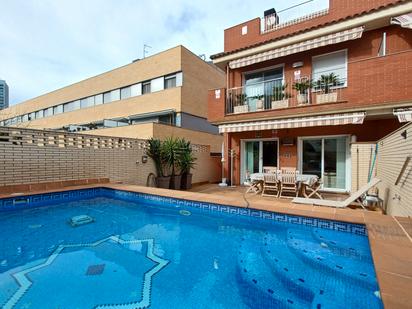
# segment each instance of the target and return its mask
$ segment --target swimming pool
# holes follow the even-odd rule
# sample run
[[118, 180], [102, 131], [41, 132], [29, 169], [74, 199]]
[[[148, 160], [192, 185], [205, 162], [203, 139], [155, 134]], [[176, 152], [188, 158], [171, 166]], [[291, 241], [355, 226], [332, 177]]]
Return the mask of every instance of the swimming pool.
[[[0, 305], [4, 308], [163, 308], [382, 308], [379, 291], [365, 227], [362, 225], [260, 211], [103, 188], [88, 189], [11, 198], [0, 200], [1, 243], [0, 248]], [[89, 215], [94, 222], [74, 227], [68, 223], [71, 218], [80, 215]]]

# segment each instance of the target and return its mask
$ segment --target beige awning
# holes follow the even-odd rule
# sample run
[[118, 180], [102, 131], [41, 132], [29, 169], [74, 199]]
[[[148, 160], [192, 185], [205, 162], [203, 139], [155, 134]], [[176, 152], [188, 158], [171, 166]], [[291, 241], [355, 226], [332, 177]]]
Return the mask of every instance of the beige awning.
[[408, 122], [412, 121], [412, 107], [408, 107], [410, 108], [402, 108], [394, 109], [393, 114], [398, 117], [399, 122]]
[[361, 38], [364, 28], [365, 27], [361, 26], [343, 31], [319, 37], [309, 40], [276, 49], [246, 57], [234, 60], [229, 62], [229, 65], [231, 69], [247, 66], [253, 64], [289, 55], [324, 46], [343, 42], [356, 39]]
[[300, 128], [304, 127], [327, 126], [337, 125], [356, 124], [362, 124], [366, 115], [366, 112], [358, 112], [354, 113], [336, 114], [318, 116], [295, 118], [271, 120], [248, 122], [230, 124], [220, 125], [219, 130], [220, 133], [238, 132], [267, 130], [274, 129], [279, 129]]
[[391, 19], [391, 24], [394, 24], [402, 26], [400, 27], [412, 29], [412, 13], [408, 13], [400, 16], [395, 17]]

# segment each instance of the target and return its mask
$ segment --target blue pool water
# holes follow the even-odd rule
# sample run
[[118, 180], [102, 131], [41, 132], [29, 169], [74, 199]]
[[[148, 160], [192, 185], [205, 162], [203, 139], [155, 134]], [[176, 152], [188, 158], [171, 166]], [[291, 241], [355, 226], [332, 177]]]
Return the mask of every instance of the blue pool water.
[[[79, 194], [80, 191], [4, 200], [0, 201], [0, 307], [5, 308], [57, 308], [61, 309], [92, 308], [343, 308], [383, 308], [364, 226], [337, 222], [234, 208], [221, 205], [205, 204], [105, 189], [93, 189]], [[96, 221], [82, 226], [73, 227], [68, 223], [71, 217], [88, 214]]]

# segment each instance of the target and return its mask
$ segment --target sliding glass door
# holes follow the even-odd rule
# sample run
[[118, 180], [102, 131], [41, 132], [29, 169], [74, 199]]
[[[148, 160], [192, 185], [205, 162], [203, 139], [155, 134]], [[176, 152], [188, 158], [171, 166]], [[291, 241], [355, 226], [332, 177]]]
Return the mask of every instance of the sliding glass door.
[[326, 189], [330, 189], [347, 190], [349, 185], [348, 176], [349, 176], [347, 171], [349, 167], [347, 160], [349, 156], [348, 153], [348, 137], [344, 136], [339, 137], [311, 138], [302, 138], [300, 146], [300, 160], [301, 172], [304, 174], [313, 174], [323, 179], [323, 187]]
[[242, 142], [242, 159], [241, 157], [242, 166], [241, 173], [242, 183], [247, 180], [250, 174], [255, 173], [259, 173], [263, 171], [263, 166], [278, 166], [278, 140], [270, 139], [272, 140], [250, 140]]

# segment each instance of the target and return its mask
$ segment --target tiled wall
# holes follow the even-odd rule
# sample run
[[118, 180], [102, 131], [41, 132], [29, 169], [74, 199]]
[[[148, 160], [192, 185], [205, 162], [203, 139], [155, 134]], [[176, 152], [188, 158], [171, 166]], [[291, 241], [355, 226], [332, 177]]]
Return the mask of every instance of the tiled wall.
[[[63, 132], [0, 127], [0, 187], [9, 185], [32, 184], [56, 182], [71, 180], [77, 180], [109, 178], [111, 182], [145, 185], [149, 173], [155, 173], [154, 165], [149, 157], [146, 163], [142, 163], [142, 158], [145, 154], [145, 140], [78, 134], [71, 134]], [[215, 160], [210, 156], [210, 146], [194, 145], [195, 154], [198, 158], [197, 166], [202, 167], [198, 172], [194, 170], [193, 182], [217, 181], [220, 176], [214, 173]], [[205, 174], [203, 168], [209, 172]]]

